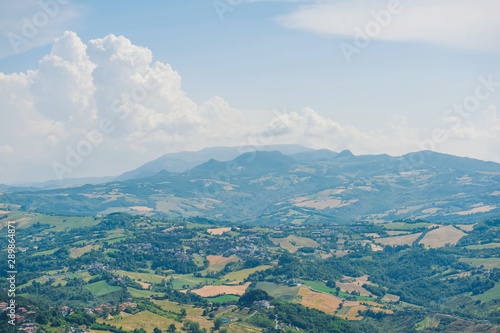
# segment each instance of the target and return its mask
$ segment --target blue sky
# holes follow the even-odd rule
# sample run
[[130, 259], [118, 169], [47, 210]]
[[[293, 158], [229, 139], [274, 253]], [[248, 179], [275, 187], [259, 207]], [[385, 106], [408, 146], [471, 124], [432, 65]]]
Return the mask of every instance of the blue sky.
[[[398, 154], [419, 149], [417, 145], [410, 141], [397, 145], [398, 137], [390, 138], [392, 127], [403, 135], [406, 130], [413, 141], [424, 140], [438, 126], [445, 111], [474, 93], [480, 77], [500, 78], [499, 46], [494, 37], [500, 36], [500, 28], [491, 14], [499, 5], [489, 0], [470, 1], [426, 0], [416, 7], [402, 1], [405, 11], [393, 17], [393, 21], [347, 62], [340, 48], [343, 42], [354, 45], [354, 31], [375, 20], [369, 16], [371, 10], [382, 11], [388, 9], [388, 2], [379, 0], [365, 1], [241, 1], [220, 19], [212, 1], [184, 0], [180, 1], [72, 1], [64, 5], [48, 31], [41, 31], [28, 48], [17, 54], [4, 54], [0, 61], [0, 73], [7, 75], [38, 70], [40, 60], [51, 52], [55, 39], [67, 31], [73, 31], [83, 44], [111, 35], [123, 36], [136, 46], [150, 49], [154, 61], [171, 65], [182, 79], [182, 89], [192, 102], [200, 106], [215, 96], [222, 98], [229, 107], [245, 114], [252, 124], [264, 126], [274, 108], [299, 115], [293, 119], [299, 119], [305, 107], [314, 110], [314, 118], [325, 131], [338, 125], [339, 132], [346, 131], [342, 137], [303, 138], [298, 133], [293, 139], [298, 143], [337, 150], [348, 148], [357, 153], [387, 153]], [[495, 106], [500, 103], [500, 90], [489, 95], [468, 118], [460, 119], [460, 125], [445, 143], [435, 146], [438, 151], [491, 160], [500, 161], [493, 146], [498, 143]], [[143, 162], [170, 150], [197, 149], [204, 145], [200, 144], [180, 144], [164, 149], [145, 149], [138, 161]], [[36, 1], [24, 0], [33, 10], [22, 12], [14, 8], [4, 8], [3, 12], [29, 18], [40, 9]], [[363, 144], [358, 140], [375, 141], [369, 137], [378, 136], [391, 141], [389, 145], [381, 139], [380, 145]], [[93, 175], [90, 163], [71, 175]], [[0, 46], [8, 46], [5, 37], [10, 28], [5, 24], [0, 30], [3, 34]], [[484, 146], [485, 142], [492, 143], [492, 147], [478, 151], [476, 145]], [[0, 152], [13, 144], [0, 142]], [[485, 121], [482, 117], [483, 112], [493, 121]], [[226, 144], [233, 144], [238, 140], [228, 139]], [[283, 136], [278, 143], [292, 138]], [[54, 175], [49, 172], [42, 177], [49, 178]], [[101, 173], [113, 170], [111, 165]], [[483, 128], [485, 122], [493, 127]], [[222, 138], [216, 143], [225, 144]]]

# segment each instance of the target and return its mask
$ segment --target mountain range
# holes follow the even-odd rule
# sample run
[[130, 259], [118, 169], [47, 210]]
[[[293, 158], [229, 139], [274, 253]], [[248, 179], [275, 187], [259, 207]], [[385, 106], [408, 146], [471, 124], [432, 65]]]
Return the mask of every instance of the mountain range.
[[169, 154], [105, 183], [62, 188], [18, 190], [5, 189], [0, 198], [0, 203], [21, 205], [26, 210], [64, 214], [103, 215], [115, 212], [126, 212], [171, 217], [200, 216], [220, 220], [256, 224], [347, 223], [366, 221], [389, 221], [407, 219], [423, 219], [433, 222], [449, 223], [473, 221], [500, 214], [500, 164], [426, 151], [412, 153], [397, 157], [386, 155], [353, 155], [349, 150], [338, 153], [328, 150], [316, 150], [296, 145], [260, 147], [253, 151], [248, 147], [215, 147], [196, 152], [185, 152]]

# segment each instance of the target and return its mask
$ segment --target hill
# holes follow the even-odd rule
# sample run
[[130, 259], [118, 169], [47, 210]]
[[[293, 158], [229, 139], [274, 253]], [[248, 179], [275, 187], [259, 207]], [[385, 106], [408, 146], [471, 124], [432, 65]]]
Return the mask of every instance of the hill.
[[[438, 223], [467, 222], [500, 214], [499, 196], [500, 174], [500, 164], [426, 151], [395, 157], [387, 155], [365, 155], [357, 156], [348, 151], [337, 153], [318, 149], [286, 155], [278, 151], [257, 151], [244, 153], [229, 161], [209, 160], [187, 171], [174, 173], [165, 170], [148, 177], [61, 189], [8, 192], [0, 195], [0, 203], [22, 205], [26, 210], [70, 214], [103, 215], [115, 212], [126, 212], [175, 218], [190, 216], [199, 216], [230, 221], [257, 224], [349, 223], [355, 221], [383, 222], [407, 219], [423, 219]], [[303, 148], [291, 147], [295, 150]]]

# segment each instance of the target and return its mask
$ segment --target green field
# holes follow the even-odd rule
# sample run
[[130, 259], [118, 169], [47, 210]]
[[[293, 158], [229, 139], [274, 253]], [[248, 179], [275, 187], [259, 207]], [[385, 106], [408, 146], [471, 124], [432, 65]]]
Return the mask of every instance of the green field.
[[190, 275], [184, 275], [176, 276], [174, 279], [173, 285], [174, 289], [185, 289], [185, 285], [189, 288], [191, 288], [200, 285], [221, 285], [224, 283], [223, 282], [217, 279], [209, 278], [198, 278], [191, 275], [193, 274], [188, 274]]
[[107, 294], [121, 289], [120, 287], [116, 286], [111, 286], [105, 281], [100, 281], [87, 285], [86, 287], [93, 295], [98, 296]]
[[142, 282], [153, 283], [161, 283], [163, 279], [164, 280], [166, 281], [170, 278], [164, 276], [158, 275], [152, 273], [148, 273], [130, 272], [121, 270], [117, 270], [116, 273], [120, 275], [128, 276], [132, 279], [137, 280]]
[[160, 293], [148, 290], [142, 290], [129, 287], [127, 289], [133, 297], [144, 298], [146, 298], [153, 295], [160, 295], [163, 293]]
[[496, 283], [494, 287], [491, 289], [487, 291], [482, 294], [471, 297], [475, 300], [481, 300], [482, 302], [486, 302], [490, 301], [497, 300], [500, 298], [500, 283]]
[[472, 266], [477, 267], [484, 266], [484, 268], [491, 269], [495, 268], [500, 269], [500, 258], [461, 258], [460, 261], [467, 263]]
[[69, 230], [88, 226], [92, 226], [96, 225], [102, 221], [99, 219], [95, 219], [92, 217], [82, 217], [60, 216], [52, 216], [37, 214], [26, 214], [26, 217], [30, 217], [32, 223], [40, 222], [42, 224], [49, 224], [55, 228], [49, 230], [51, 231], [58, 231]]
[[42, 251], [32, 254], [33, 257], [39, 256], [48, 255], [55, 253], [55, 252], [60, 249], [58, 248], [54, 248], [54, 249], [43, 251]]
[[290, 287], [268, 282], [258, 282], [255, 289], [260, 289], [266, 291], [270, 296], [281, 299], [286, 300], [293, 300], [297, 295], [299, 291], [300, 287]]
[[347, 315], [348, 311], [349, 313], [350, 307], [342, 307], [342, 308], [338, 310], [336, 314], [339, 315]]
[[211, 298], [206, 298], [209, 302], [216, 303], [222, 303], [232, 301], [238, 301], [239, 299], [239, 297], [234, 295], [224, 295], [220, 296]]
[[500, 243], [489, 243], [485, 244], [473, 245], [465, 246], [466, 249], [475, 250], [485, 249], [496, 248], [500, 247]]
[[250, 275], [258, 271], [266, 270], [267, 269], [272, 267], [268, 265], [263, 265], [254, 268], [239, 270], [241, 271], [232, 272], [225, 275], [222, 279], [223, 280], [236, 281], [243, 282]]

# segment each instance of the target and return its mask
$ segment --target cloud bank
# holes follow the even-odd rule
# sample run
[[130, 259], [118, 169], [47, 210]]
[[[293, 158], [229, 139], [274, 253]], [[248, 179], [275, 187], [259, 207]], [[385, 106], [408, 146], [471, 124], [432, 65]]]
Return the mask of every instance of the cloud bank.
[[370, 30], [370, 22], [380, 22], [382, 27], [380, 32], [375, 31], [370, 37], [376, 40], [407, 42], [424, 42], [449, 47], [474, 50], [500, 52], [500, 44], [496, 42], [500, 37], [500, 22], [497, 15], [500, 11], [500, 3], [496, 0], [417, 0], [328, 0], [312, 2], [308, 1], [289, 14], [278, 17], [277, 21], [284, 27], [333, 36], [353, 38], [359, 35], [359, 31]]
[[[364, 132], [353, 126], [347, 126], [325, 117], [309, 108], [292, 112], [280, 110], [256, 112], [232, 108], [222, 97], [215, 96], [202, 104], [195, 103], [182, 88], [181, 76], [168, 64], [154, 61], [150, 49], [132, 44], [127, 38], [111, 35], [84, 43], [74, 32], [67, 32], [54, 42], [51, 53], [41, 58], [37, 69], [8, 75], [0, 72], [0, 183], [8, 183], [73, 177], [117, 175], [168, 152], [200, 149], [207, 146], [297, 143], [316, 148], [328, 148], [334, 150], [352, 149], [356, 154], [375, 153], [387, 153], [397, 155], [426, 148], [418, 145], [428, 136], [429, 129], [418, 129], [411, 126], [405, 118], [396, 115], [383, 127]], [[439, 119], [431, 126], [442, 126], [448, 135], [448, 139], [435, 146], [436, 150], [455, 154], [500, 161], [497, 147], [500, 142], [500, 121], [494, 107], [449, 125], [449, 119]]]

